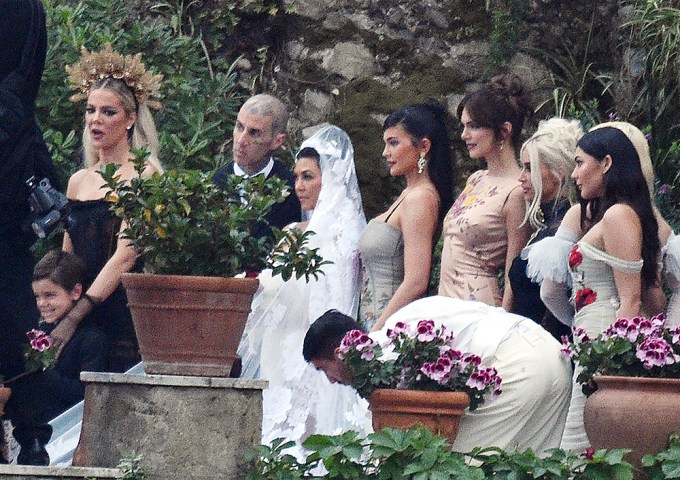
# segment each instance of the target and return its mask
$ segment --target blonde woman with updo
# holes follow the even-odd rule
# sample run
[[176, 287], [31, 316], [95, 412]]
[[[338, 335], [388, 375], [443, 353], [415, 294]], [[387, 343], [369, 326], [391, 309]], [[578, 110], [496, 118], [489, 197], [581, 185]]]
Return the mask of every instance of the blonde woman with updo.
[[[520, 163], [522, 167], [519, 179], [527, 208], [522, 225], [529, 224], [534, 230], [528, 245], [554, 235], [562, 219], [572, 203], [576, 201], [576, 190], [570, 175], [575, 165], [574, 153], [578, 139], [584, 134], [578, 121], [559, 118], [553, 118], [540, 122], [537, 130], [523, 145], [520, 151]], [[529, 318], [542, 325], [559, 339], [562, 334], [568, 334], [568, 327], [561, 325], [550, 315], [540, 297], [540, 284], [532, 282], [527, 273], [527, 260], [521, 256], [517, 256], [512, 263], [509, 274], [510, 284], [513, 294], [512, 312]]]
[[52, 336], [61, 349], [82, 322], [92, 322], [106, 332], [109, 347], [108, 371], [122, 372], [139, 362], [138, 347], [125, 294], [121, 284], [121, 274], [136, 269], [136, 253], [127, 240], [118, 237], [124, 226], [109, 210], [109, 204], [105, 199], [107, 190], [102, 188], [104, 182], [99, 172], [106, 164], [115, 164], [121, 181], [129, 180], [136, 176], [132, 150], [146, 148], [149, 152], [145, 174], [162, 171], [158, 156], [157, 132], [148, 106], [157, 106], [161, 76], [146, 71], [138, 56], [124, 56], [112, 50], [108, 44], [103, 51], [90, 53], [85, 50], [79, 62], [67, 68], [70, 83], [78, 92], [71, 100], [86, 99], [83, 141], [84, 167], [69, 178], [67, 193], [71, 207], [71, 222], [64, 237], [63, 250], [75, 253], [86, 262], [89, 287], [79, 302], [54, 330]]

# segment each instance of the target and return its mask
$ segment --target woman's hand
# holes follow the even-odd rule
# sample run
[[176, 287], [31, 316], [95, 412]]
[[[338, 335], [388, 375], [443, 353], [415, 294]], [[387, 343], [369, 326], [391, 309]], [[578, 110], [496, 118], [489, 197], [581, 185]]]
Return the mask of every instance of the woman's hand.
[[64, 347], [72, 337], [83, 319], [92, 311], [94, 303], [82, 296], [69, 312], [59, 322], [50, 335], [53, 341], [53, 345], [57, 346], [57, 357], [60, 355]]

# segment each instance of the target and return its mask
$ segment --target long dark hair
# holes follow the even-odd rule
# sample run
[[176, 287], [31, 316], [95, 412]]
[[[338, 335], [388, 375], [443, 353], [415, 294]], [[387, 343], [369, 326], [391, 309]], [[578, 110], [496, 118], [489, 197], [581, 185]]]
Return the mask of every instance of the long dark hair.
[[384, 122], [383, 131], [400, 124], [407, 134], [411, 136], [414, 144], [425, 138], [429, 139], [431, 144], [427, 166], [429, 176], [439, 194], [440, 200], [438, 222], [441, 223], [453, 202], [453, 175], [450, 146], [449, 127], [451, 118], [446, 108], [440, 103], [430, 99], [428, 102], [406, 106], [390, 114]]
[[492, 129], [496, 140], [500, 140], [502, 128], [505, 122], [510, 122], [512, 126], [511, 139], [513, 147], [518, 150], [520, 146], [520, 138], [525, 121], [533, 112], [530, 95], [526, 91], [520, 78], [513, 74], [502, 74], [493, 77], [490, 81], [478, 89], [466, 95], [457, 107], [457, 115], [460, 119], [464, 108], [466, 109], [471, 118], [481, 127]]
[[581, 229], [586, 231], [601, 219], [608, 208], [617, 203], [622, 203], [632, 207], [640, 219], [642, 230], [642, 256], [643, 260], [642, 277], [644, 287], [652, 286], [657, 280], [657, 264], [660, 245], [658, 234], [658, 225], [654, 212], [647, 183], [641, 169], [640, 160], [634, 145], [621, 130], [611, 127], [602, 127], [585, 134], [576, 145], [586, 153], [601, 161], [608, 155], [612, 158], [611, 166], [604, 176], [605, 193], [602, 197], [589, 200], [579, 197], [581, 208]]

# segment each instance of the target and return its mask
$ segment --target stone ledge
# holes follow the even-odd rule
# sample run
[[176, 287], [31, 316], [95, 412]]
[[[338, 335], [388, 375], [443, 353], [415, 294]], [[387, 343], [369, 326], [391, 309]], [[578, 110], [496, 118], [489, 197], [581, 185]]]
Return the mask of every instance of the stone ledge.
[[165, 375], [130, 374], [112, 373], [86, 372], [81, 372], [80, 380], [89, 383], [130, 384], [156, 386], [185, 387], [226, 388], [230, 388], [242, 390], [262, 390], [267, 387], [268, 383], [266, 380], [260, 380], [233, 378]]
[[113, 479], [120, 478], [123, 474], [121, 470], [114, 468], [82, 467], [46, 467], [32, 466], [10, 465], [0, 465], [0, 478], [4, 479], [23, 480], [53, 480], [51, 479], [64, 480], [93, 479]]

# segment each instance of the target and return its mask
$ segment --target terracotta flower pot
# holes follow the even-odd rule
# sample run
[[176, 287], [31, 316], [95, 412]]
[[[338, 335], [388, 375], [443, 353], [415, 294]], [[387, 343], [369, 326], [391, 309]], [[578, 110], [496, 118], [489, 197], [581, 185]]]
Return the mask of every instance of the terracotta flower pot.
[[258, 285], [258, 279], [139, 274], [127, 273], [122, 276], [146, 374], [158, 374], [229, 377], [234, 360], [238, 357], [236, 353], [251, 307], [252, 299]]
[[374, 430], [390, 427], [404, 429], [417, 425], [423, 425], [436, 434], [444, 436], [452, 443], [458, 432], [460, 419], [470, 402], [469, 396], [462, 392], [442, 392], [411, 390], [376, 389], [371, 395], [369, 400]]
[[8, 387], [0, 386], [0, 416], [1, 418], [4, 414], [4, 408], [6, 404], [11, 396], [11, 389]]
[[593, 448], [598, 449], [629, 448], [634, 450], [625, 458], [639, 469], [641, 458], [646, 454], [655, 454], [667, 448], [669, 433], [680, 431], [680, 379], [673, 379], [609, 376], [596, 376], [595, 380], [599, 389], [586, 400], [584, 419], [586, 432]]

